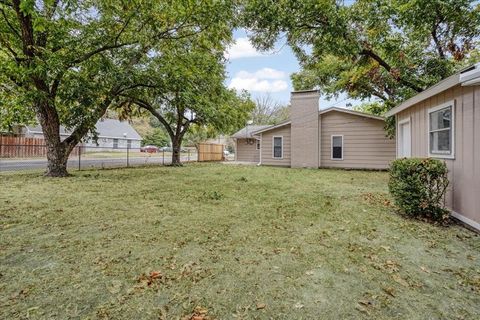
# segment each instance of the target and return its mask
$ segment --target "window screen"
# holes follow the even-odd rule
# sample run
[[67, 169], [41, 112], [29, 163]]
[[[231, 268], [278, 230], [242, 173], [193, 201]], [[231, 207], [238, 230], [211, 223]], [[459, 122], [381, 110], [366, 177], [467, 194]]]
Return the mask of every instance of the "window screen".
[[274, 137], [273, 140], [273, 157], [276, 158], [282, 158], [282, 157], [283, 149], [282, 151], [283, 145], [283, 138], [281, 137]]
[[332, 159], [342, 159], [343, 157], [343, 137], [341, 136], [332, 136]]
[[450, 106], [436, 111], [430, 112], [429, 117], [429, 128], [430, 150], [430, 154], [444, 154], [448, 155], [452, 154], [452, 107]]

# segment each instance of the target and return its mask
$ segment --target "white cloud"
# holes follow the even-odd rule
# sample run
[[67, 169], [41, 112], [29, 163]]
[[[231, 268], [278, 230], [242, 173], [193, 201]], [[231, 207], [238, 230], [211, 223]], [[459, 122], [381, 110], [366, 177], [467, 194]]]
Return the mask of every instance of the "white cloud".
[[236, 74], [236, 77], [243, 78], [250, 78], [254, 77], [264, 79], [281, 79], [286, 77], [286, 73], [285, 72], [270, 68], [263, 68], [253, 73], [250, 73], [245, 71], [241, 71]]
[[246, 37], [242, 38], [237, 38], [234, 43], [225, 53], [225, 57], [230, 60], [241, 58], [256, 57], [269, 55], [258, 51], [257, 51]]
[[288, 83], [283, 79], [286, 77], [286, 73], [281, 71], [270, 68], [264, 68], [252, 73], [251, 72], [243, 71], [238, 72], [229, 84], [229, 88], [233, 88], [237, 90], [246, 90], [254, 92], [279, 92], [288, 89]]

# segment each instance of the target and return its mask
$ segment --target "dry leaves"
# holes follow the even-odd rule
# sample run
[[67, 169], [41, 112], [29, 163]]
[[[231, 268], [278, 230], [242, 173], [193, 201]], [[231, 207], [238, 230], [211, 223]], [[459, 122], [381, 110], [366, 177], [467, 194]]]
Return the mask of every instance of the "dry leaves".
[[185, 316], [181, 319], [184, 320], [213, 320], [213, 318], [209, 316], [208, 315], [208, 311], [206, 308], [199, 306], [197, 306], [190, 315]]
[[137, 282], [139, 283], [141, 287], [151, 287], [165, 282], [166, 278], [163, 276], [161, 272], [157, 271], [153, 271], [148, 274], [149, 275], [143, 274], [142, 274], [137, 278]]
[[392, 277], [393, 280], [401, 285], [405, 287], [409, 287], [410, 286], [408, 282], [402, 278], [397, 274], [394, 274]]
[[381, 193], [363, 193], [362, 197], [364, 201], [371, 205], [380, 205], [386, 207], [390, 207], [391, 203], [387, 196], [387, 194]]

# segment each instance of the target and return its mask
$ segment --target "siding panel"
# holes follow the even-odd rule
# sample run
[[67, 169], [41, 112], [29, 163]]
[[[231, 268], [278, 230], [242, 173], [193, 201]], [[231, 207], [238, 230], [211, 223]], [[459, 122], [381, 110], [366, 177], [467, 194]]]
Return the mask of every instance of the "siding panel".
[[428, 109], [455, 99], [455, 159], [444, 159], [449, 171], [450, 186], [446, 198], [446, 203], [449, 208], [467, 218], [480, 224], [480, 106], [480, 87], [463, 87], [457, 86], [401, 112], [397, 116], [398, 122], [410, 116], [412, 123], [412, 157], [428, 157]]
[[[285, 126], [272, 130], [262, 133], [261, 158], [261, 164], [265, 165], [284, 166], [291, 166], [291, 125], [285, 125]], [[283, 136], [283, 159], [277, 159], [273, 158], [273, 149], [272, 145], [274, 136]]]
[[[333, 111], [320, 115], [321, 164], [322, 167], [346, 168], [387, 169], [389, 164], [395, 157], [395, 140], [387, 138], [384, 129], [384, 122], [379, 120]], [[331, 135], [343, 135], [343, 160], [331, 160]]]
[[248, 144], [246, 139], [236, 139], [236, 149], [235, 156], [236, 161], [249, 162], [259, 162], [259, 150], [256, 150], [256, 143], [252, 144]]

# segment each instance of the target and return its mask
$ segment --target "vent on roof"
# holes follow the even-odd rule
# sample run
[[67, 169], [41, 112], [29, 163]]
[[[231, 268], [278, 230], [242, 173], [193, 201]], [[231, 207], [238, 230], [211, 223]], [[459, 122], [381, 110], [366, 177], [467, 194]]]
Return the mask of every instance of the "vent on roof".
[[479, 63], [469, 68], [461, 73], [460, 72], [460, 77], [459, 79], [462, 86], [467, 86], [476, 85], [480, 84], [480, 63]]

